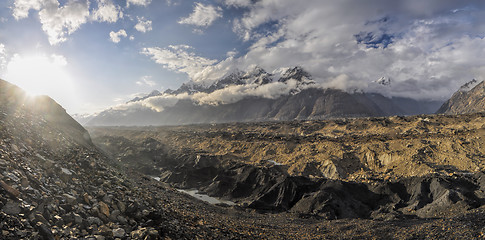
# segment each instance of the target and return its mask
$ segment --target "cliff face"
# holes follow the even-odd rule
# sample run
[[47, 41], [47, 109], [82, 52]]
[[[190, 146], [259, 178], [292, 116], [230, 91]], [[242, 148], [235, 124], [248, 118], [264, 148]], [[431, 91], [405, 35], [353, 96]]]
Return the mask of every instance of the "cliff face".
[[485, 111], [485, 82], [482, 82], [475, 86], [475, 87], [468, 91], [461, 89], [452, 95], [452, 97], [441, 106], [437, 113], [452, 114], [461, 114], [470, 113], [481, 112]]

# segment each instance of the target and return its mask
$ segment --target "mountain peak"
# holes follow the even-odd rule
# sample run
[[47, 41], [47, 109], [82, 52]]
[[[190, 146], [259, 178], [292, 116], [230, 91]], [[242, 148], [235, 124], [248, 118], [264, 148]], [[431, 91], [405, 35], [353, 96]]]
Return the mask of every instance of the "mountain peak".
[[125, 103], [127, 103], [141, 101], [151, 97], [163, 95], [162, 94], [161, 92], [157, 90], [153, 90], [152, 92], [145, 96], [141, 97], [136, 97], [132, 99]]
[[282, 74], [280, 79], [277, 81], [281, 82], [285, 82], [291, 79], [292, 79], [296, 80], [300, 82], [305, 81], [312, 80], [312, 79], [311, 75], [307, 72], [300, 66], [295, 66], [297, 67], [289, 68]]
[[477, 84], [478, 86], [478, 81], [476, 79], [472, 79], [472, 80], [466, 83], [460, 87], [459, 91], [462, 92], [467, 92], [474, 88]]
[[380, 85], [386, 86], [390, 86], [391, 84], [391, 79], [387, 77], [388, 78], [384, 77], [382, 77], [377, 80], [373, 82], [376, 83]]

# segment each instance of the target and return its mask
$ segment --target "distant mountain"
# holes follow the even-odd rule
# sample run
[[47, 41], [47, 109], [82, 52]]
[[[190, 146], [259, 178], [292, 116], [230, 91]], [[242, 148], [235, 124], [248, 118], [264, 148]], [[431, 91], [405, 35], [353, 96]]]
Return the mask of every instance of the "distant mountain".
[[[145, 97], [132, 99], [130, 103], [138, 103], [142, 106], [148, 106], [147, 102], [161, 102], [168, 98], [176, 99], [173, 104], [166, 105], [159, 111], [146, 107], [109, 109], [102, 112], [87, 122], [87, 125], [173, 125], [199, 123], [207, 123], [261, 121], [305, 119], [319, 119], [345, 117], [358, 117], [400, 115], [411, 115], [435, 112], [443, 102], [429, 101], [421, 101], [405, 98], [388, 98], [380, 94], [358, 92], [350, 93], [335, 89], [323, 89], [313, 81], [311, 75], [300, 67], [290, 68], [271, 74], [261, 68], [257, 67], [247, 72], [237, 71], [207, 85], [191, 81], [182, 85], [178, 90], [168, 90], [163, 93], [153, 92]], [[215, 98], [223, 98], [226, 102], [208, 102], [200, 101]], [[389, 84], [391, 79], [383, 79], [383, 84]]]
[[485, 82], [483, 81], [477, 84], [477, 82], [474, 78], [473, 80], [460, 87], [460, 89], [452, 95], [452, 97], [441, 106], [437, 112], [437, 113], [452, 114], [460, 114], [480, 112], [485, 112]]
[[157, 90], [153, 90], [152, 92], [145, 96], [141, 97], [136, 97], [133, 99], [127, 102], [127, 103], [141, 101], [147, 99], [147, 98], [161, 95], [162, 93]]

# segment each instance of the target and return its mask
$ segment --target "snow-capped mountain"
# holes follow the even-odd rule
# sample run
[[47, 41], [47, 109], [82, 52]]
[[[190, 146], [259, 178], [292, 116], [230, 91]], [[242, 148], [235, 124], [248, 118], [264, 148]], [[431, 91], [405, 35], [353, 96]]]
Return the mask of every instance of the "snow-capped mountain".
[[291, 79], [301, 82], [309, 83], [311, 79], [310, 74], [304, 71], [301, 67], [287, 68], [279, 79], [274, 79], [275, 75], [267, 72], [260, 67], [257, 66], [246, 72], [238, 70], [222, 78], [215, 81], [211, 84], [207, 85], [192, 81], [183, 84], [179, 89], [175, 90], [169, 89], [163, 93], [170, 94], [177, 94], [186, 93], [191, 94], [200, 92], [207, 93], [211, 93], [217, 90], [223, 89], [229, 86], [246, 85], [251, 84], [262, 85], [277, 81], [278, 82], [285, 82]]
[[[104, 111], [90, 121], [87, 125], [172, 125], [198, 123], [249, 121], [285, 120], [304, 119], [319, 119], [339, 117], [381, 116], [392, 115], [408, 115], [435, 112], [442, 102], [424, 101], [418, 101], [406, 98], [389, 98], [377, 93], [367, 93], [356, 91], [351, 93], [335, 89], [324, 89], [312, 79], [310, 74], [300, 67], [280, 69], [270, 73], [259, 67], [255, 67], [247, 71], [236, 71], [209, 84], [191, 81], [184, 84], [177, 90], [168, 90], [163, 93], [155, 91], [146, 96], [137, 98], [130, 101], [130, 105], [122, 108], [114, 108]], [[386, 84], [390, 83], [390, 78], [381, 81]]]

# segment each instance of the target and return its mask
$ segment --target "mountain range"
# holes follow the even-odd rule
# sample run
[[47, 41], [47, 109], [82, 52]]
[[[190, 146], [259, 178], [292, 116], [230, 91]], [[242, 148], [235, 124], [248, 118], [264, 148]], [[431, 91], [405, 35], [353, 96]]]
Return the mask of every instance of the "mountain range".
[[[191, 81], [182, 85], [179, 89], [175, 90], [168, 89], [162, 93], [158, 91], [154, 91], [143, 97], [134, 98], [121, 107], [116, 107], [105, 110], [90, 119], [84, 124], [94, 126], [119, 125], [170, 125], [208, 123], [261, 121], [321, 119], [347, 117], [359, 117], [426, 114], [433, 113], [441, 106], [442, 102], [438, 101], [421, 100], [399, 97], [386, 97], [378, 93], [367, 93], [360, 91], [348, 92], [331, 88], [324, 88], [313, 80], [311, 75], [300, 67], [293, 67], [271, 74], [257, 66], [248, 72], [238, 71], [215, 81], [210, 84], [205, 84]], [[391, 84], [390, 79], [382, 78], [375, 83], [387, 86]]]

